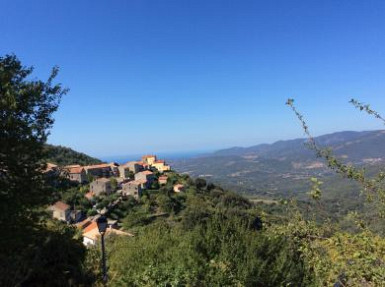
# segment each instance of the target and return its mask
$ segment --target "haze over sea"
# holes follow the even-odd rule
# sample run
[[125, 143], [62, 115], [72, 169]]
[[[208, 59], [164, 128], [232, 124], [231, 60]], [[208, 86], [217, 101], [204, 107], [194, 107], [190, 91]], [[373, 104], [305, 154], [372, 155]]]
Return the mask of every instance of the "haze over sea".
[[[213, 152], [213, 150], [200, 150], [198, 151], [178, 152], [174, 153], [160, 152], [159, 153], [151, 152], [148, 154], [154, 154], [160, 159], [165, 159], [166, 161], [179, 160], [192, 158], [200, 155], [208, 153]], [[106, 162], [115, 162], [121, 164], [122, 164], [128, 161], [134, 161], [142, 159], [140, 158], [145, 154], [131, 154], [129, 155], [105, 156], [100, 157], [100, 159]]]

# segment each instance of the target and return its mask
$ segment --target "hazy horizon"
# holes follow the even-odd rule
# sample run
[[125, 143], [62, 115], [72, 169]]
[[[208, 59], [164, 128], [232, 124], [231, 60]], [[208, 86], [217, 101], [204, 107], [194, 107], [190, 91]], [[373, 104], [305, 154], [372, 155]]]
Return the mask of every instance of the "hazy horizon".
[[[270, 145], [280, 141], [287, 141], [299, 139], [306, 139], [306, 136], [303, 132], [302, 136], [293, 138], [273, 140], [269, 142], [265, 142], [257, 143], [249, 145], [225, 146], [220, 148], [207, 149], [195, 150], [183, 150], [165, 151], [149, 150], [137, 153], [130, 153], [130, 152], [119, 154], [103, 154], [99, 155], [89, 154], [89, 155], [103, 160], [104, 161], [108, 162], [115, 161], [113, 162], [123, 163], [127, 161], [135, 160], [139, 160], [143, 155], [149, 154], [153, 154], [158, 156], [159, 158], [164, 159], [172, 160], [177, 159], [187, 159], [192, 157], [197, 156], [213, 153], [221, 150], [235, 148], [248, 148], [254, 146], [266, 144]], [[329, 135], [336, 133], [345, 132], [362, 132], [383, 130], [385, 129], [373, 129], [371, 130], [349, 130], [337, 131], [329, 133], [317, 135], [314, 135], [314, 137]], [[85, 153], [84, 151], [76, 150], [77, 151]]]

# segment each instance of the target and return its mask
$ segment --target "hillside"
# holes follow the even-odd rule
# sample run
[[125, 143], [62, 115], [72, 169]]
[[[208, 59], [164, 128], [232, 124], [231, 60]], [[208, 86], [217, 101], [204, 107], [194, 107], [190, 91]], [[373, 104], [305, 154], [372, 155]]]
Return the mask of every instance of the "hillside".
[[[357, 197], [360, 191], [357, 185], [347, 180], [343, 180], [328, 169], [322, 159], [318, 159], [313, 152], [307, 149], [305, 139], [296, 139], [292, 140], [280, 141], [271, 144], [263, 144], [250, 147], [236, 147], [222, 150], [200, 157], [173, 162], [174, 169], [182, 173], [187, 173], [195, 177], [202, 177], [236, 191], [246, 194], [266, 198], [276, 198], [294, 196], [303, 199], [307, 198], [306, 194], [310, 186], [309, 178], [313, 176], [320, 178], [324, 181], [324, 188], [327, 196], [334, 202], [336, 198]], [[371, 171], [377, 170], [383, 165], [385, 158], [385, 130], [356, 132], [348, 131], [325, 135], [315, 138], [316, 142], [321, 146], [331, 148], [340, 159], [345, 162], [367, 167]], [[346, 204], [345, 200], [342, 204]]]
[[[315, 139], [318, 144], [323, 147], [328, 147], [332, 148], [336, 155], [342, 156], [352, 161], [359, 162], [371, 158], [378, 158], [385, 157], [385, 130], [378, 130], [376, 131], [365, 131], [361, 132], [347, 131], [339, 132], [316, 137]], [[242, 147], [235, 147], [214, 152], [211, 156], [256, 156], [271, 159], [282, 159], [284, 158], [294, 160], [314, 160], [314, 153], [305, 148], [306, 139], [301, 138], [292, 140], [278, 141], [272, 144], [262, 144], [244, 148]]]
[[101, 163], [102, 161], [96, 158], [94, 158], [86, 154], [72, 150], [71, 148], [60, 146], [56, 146], [47, 144], [45, 146], [47, 154], [46, 161], [49, 162], [60, 165], [67, 165], [74, 164], [85, 165]]

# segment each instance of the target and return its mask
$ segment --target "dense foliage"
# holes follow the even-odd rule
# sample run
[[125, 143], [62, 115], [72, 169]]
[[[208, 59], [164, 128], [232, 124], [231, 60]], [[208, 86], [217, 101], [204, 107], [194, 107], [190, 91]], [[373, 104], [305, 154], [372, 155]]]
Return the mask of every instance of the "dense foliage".
[[[300, 254], [284, 236], [272, 236], [262, 230], [261, 211], [255, 208], [247, 199], [211, 184], [207, 185], [203, 179], [192, 180], [188, 177], [169, 173], [169, 183], [156, 190], [151, 190], [138, 202], [130, 200], [131, 207], [123, 222], [125, 228], [136, 235], [132, 238], [120, 237], [113, 238], [107, 242], [111, 281], [110, 285], [117, 286], [279, 286], [303, 282], [306, 278]], [[173, 183], [182, 183], [187, 190], [182, 194], [176, 194], [172, 192]]]
[[55, 67], [46, 82], [28, 79], [33, 69], [24, 67], [16, 57], [12, 55], [0, 57], [0, 225], [1, 229], [0, 242], [0, 286], [65, 286], [71, 283], [87, 282], [87, 277], [82, 271], [82, 261], [85, 255], [85, 250], [80, 241], [74, 238], [74, 232], [66, 226], [49, 221], [43, 208], [49, 201], [52, 189], [47, 182], [42, 172], [45, 167], [41, 160], [45, 157], [44, 145], [54, 120], [52, 115], [57, 110], [61, 96], [67, 91], [53, 81], [58, 71]]
[[88, 165], [101, 163], [102, 161], [98, 159], [85, 154], [73, 150], [67, 147], [50, 145], [46, 144], [45, 147], [46, 158], [44, 159], [48, 162], [63, 166], [66, 165], [78, 164], [81, 165]]
[[[212, 184], [206, 185], [202, 179], [194, 181], [185, 175], [170, 174], [168, 185], [149, 191], [139, 202], [132, 198], [122, 203], [126, 212], [123, 221], [123, 227], [135, 237], [112, 237], [107, 242], [110, 286], [334, 286], [360, 286], [364, 284], [378, 284], [384, 280], [384, 263], [383, 252], [385, 240], [363, 226], [357, 217], [349, 219], [356, 222], [356, 230], [352, 232], [342, 231], [338, 225], [326, 220], [320, 224], [313, 218], [305, 218], [295, 202], [281, 204], [280, 216], [271, 208], [253, 204], [246, 199]], [[176, 194], [171, 191], [173, 182], [185, 184], [186, 190], [183, 194]], [[316, 216], [316, 209], [311, 213]]]

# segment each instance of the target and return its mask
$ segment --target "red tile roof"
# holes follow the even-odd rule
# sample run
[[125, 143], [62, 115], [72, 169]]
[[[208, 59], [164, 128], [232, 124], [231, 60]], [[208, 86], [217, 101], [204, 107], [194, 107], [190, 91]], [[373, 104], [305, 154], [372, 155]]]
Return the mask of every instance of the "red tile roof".
[[96, 228], [96, 229], [98, 228], [97, 223], [98, 222], [93, 222], [87, 226], [83, 231], [83, 233], [89, 232], [90, 231]]
[[[83, 230], [83, 236], [90, 239], [94, 241], [98, 240], [100, 236], [100, 234], [97, 228], [96, 229], [94, 228], [95, 229], [91, 229], [88, 231]], [[106, 235], [113, 234], [129, 236], [133, 236], [132, 234], [115, 229], [111, 228], [107, 228], [106, 233]]]
[[46, 166], [47, 167], [43, 170], [41, 171], [44, 173], [45, 173], [56, 170], [58, 166], [52, 163], [47, 163]]
[[53, 206], [54, 206], [54, 208], [65, 211], [66, 210], [70, 208], [70, 206], [65, 203], [61, 201], [57, 201]]
[[151, 175], [154, 173], [150, 171], [142, 171], [144, 172], [140, 172], [146, 175]]
[[64, 166], [65, 169], [77, 167], [81, 167], [81, 165], [77, 164], [73, 164], [75, 165], [68, 165]]
[[88, 218], [84, 220], [75, 224], [77, 228], [84, 229], [90, 225], [88, 224], [91, 224], [92, 223], [90, 219]]
[[82, 167], [72, 167], [68, 169], [68, 172], [71, 174], [79, 174], [83, 172], [84, 170], [84, 168]]

